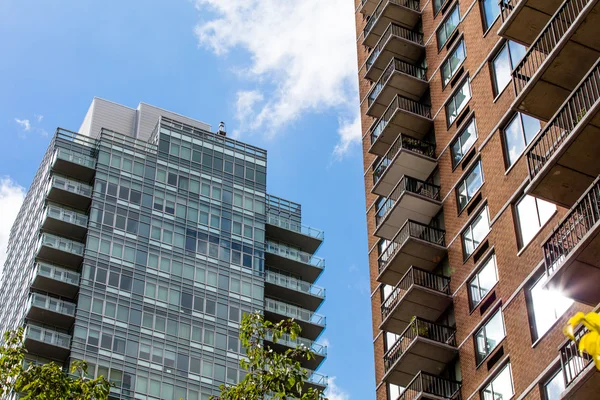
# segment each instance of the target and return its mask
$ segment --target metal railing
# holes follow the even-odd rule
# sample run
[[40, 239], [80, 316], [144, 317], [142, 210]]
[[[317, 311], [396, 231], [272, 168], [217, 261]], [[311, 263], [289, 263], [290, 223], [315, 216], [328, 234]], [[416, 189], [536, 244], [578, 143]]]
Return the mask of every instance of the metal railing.
[[309, 376], [306, 382], [314, 384], [321, 386], [327, 386], [328, 384], [328, 377], [319, 373], [309, 370], [307, 370], [309, 374]]
[[421, 80], [426, 81], [426, 77], [427, 69], [420, 67], [411, 64], [396, 58], [393, 58], [389, 63], [374, 87], [371, 90], [368, 96], [368, 107], [370, 107], [379, 95], [388, 82], [392, 75], [397, 72], [406, 74]]
[[68, 349], [70, 348], [71, 336], [67, 334], [62, 333], [52, 330], [33, 325], [27, 325], [25, 329], [25, 336], [26, 338], [53, 345]]
[[516, 6], [519, 1], [522, 1], [520, 0], [500, 0], [499, 5], [501, 10], [501, 14], [502, 22], [505, 22]]
[[92, 157], [85, 155], [75, 151], [59, 147], [55, 152], [54, 156], [53, 163], [58, 159], [66, 161], [86, 167], [94, 170], [96, 163], [96, 159]]
[[593, 359], [588, 353], [580, 353], [578, 347], [579, 342], [584, 335], [589, 331], [583, 326], [576, 331], [575, 336], [576, 341], [568, 340], [560, 349], [561, 368], [565, 384], [565, 388], [567, 388], [578, 378], [593, 361]]
[[45, 216], [83, 227], [87, 227], [88, 220], [88, 216], [85, 214], [71, 210], [66, 209], [55, 205], [50, 204], [46, 207]]
[[373, 145], [377, 139], [392, 119], [398, 110], [400, 110], [418, 115], [425, 118], [431, 119], [431, 107], [399, 95], [397, 95], [388, 107], [383, 115], [373, 127], [370, 135], [371, 141], [371, 145]]
[[452, 346], [456, 346], [456, 329], [449, 326], [441, 325], [425, 320], [418, 318], [414, 318], [413, 320], [386, 353], [384, 356], [384, 365], [386, 372], [393, 367], [398, 360], [408, 349], [415, 339], [419, 338], [423, 338]]
[[270, 241], [267, 241], [266, 251], [270, 253], [278, 255], [292, 260], [297, 261], [314, 266], [320, 268], [324, 268], [325, 260], [321, 258], [294, 248], [283, 244]]
[[320, 287], [307, 282], [285, 274], [279, 273], [273, 270], [267, 270], [265, 276], [265, 281], [273, 284], [291, 289], [297, 291], [322, 298], [326, 297], [325, 296], [325, 288]]
[[51, 181], [50, 188], [54, 187], [60, 189], [73, 193], [87, 197], [91, 197], [93, 188], [91, 186], [84, 183], [68, 179], [57, 175], [52, 175]]
[[283, 218], [276, 216], [272, 215], [268, 215], [267, 220], [268, 224], [276, 226], [308, 236], [318, 239], [323, 240], [324, 236], [324, 232], [320, 230], [298, 223], [289, 219]]
[[565, 260], [567, 256], [581, 241], [590, 230], [597, 224], [600, 219], [600, 178], [596, 178], [591, 188], [587, 192], [570, 211], [542, 246], [544, 253], [546, 272], [550, 274]]
[[74, 144], [81, 145], [87, 147], [89, 147], [91, 151], [95, 151], [98, 145], [98, 141], [95, 139], [85, 135], [75, 132], [70, 131], [62, 128], [57, 128], [54, 139], [57, 140], [61, 140], [65, 142], [70, 142]]
[[73, 316], [75, 315], [76, 308], [76, 304], [51, 297], [38, 293], [32, 293], [29, 299], [29, 307], [36, 307], [45, 309], [51, 311], [66, 315]]
[[397, 399], [398, 400], [414, 400], [421, 397], [423, 393], [429, 394], [440, 398], [451, 399], [459, 399], [460, 395], [461, 383], [432, 375], [424, 372], [419, 372], [407, 386]]
[[390, 24], [373, 49], [366, 61], [366, 71], [368, 72], [373, 65], [390, 38], [393, 36], [408, 40], [422, 46], [424, 45], [424, 35], [419, 32], [411, 30], [393, 23]]
[[435, 158], [435, 144], [430, 143], [401, 134], [394, 142], [386, 154], [373, 168], [373, 180], [374, 186], [378, 182], [387, 170], [387, 169], [401, 149], [407, 150], [431, 158]]
[[389, 5], [387, 4], [392, 4], [408, 8], [416, 12], [420, 12], [420, 4], [419, 0], [381, 0], [366, 25], [363, 32], [365, 34], [362, 36], [366, 38], [379, 19], [384, 9]]
[[[277, 343], [293, 348], [303, 346], [309, 349], [314, 353], [326, 357], [327, 355], [327, 346], [320, 344], [308, 339], [299, 336], [293, 341], [288, 333], [278, 339]], [[269, 332], [265, 337], [266, 340], [273, 342], [273, 335]]]
[[308, 310], [289, 304], [269, 298], [265, 298], [265, 310], [283, 315], [309, 323], [321, 326], [326, 326], [326, 317]]
[[440, 200], [440, 187], [436, 185], [414, 178], [404, 175], [384, 202], [376, 212], [376, 226], [379, 227], [380, 225], [387, 216], [394, 208], [397, 202], [403, 194], [405, 192], [421, 195], [432, 200]]
[[43, 246], [54, 248], [74, 254], [78, 255], [83, 256], [85, 248], [84, 244], [67, 239], [47, 233], [43, 233], [40, 238], [38, 247]]
[[565, 102], [560, 110], [544, 128], [530, 147], [527, 153], [527, 161], [530, 176], [532, 180], [542, 169], [553, 155], [586, 115], [600, 97], [600, 60], [598, 60], [587, 76]]
[[446, 231], [411, 220], [408, 219], [380, 256], [378, 260], [378, 269], [380, 273], [386, 268], [391, 260], [393, 260], [404, 244], [409, 238], [413, 238], [426, 241], [430, 243], [445, 247], [445, 232]]
[[405, 274], [397, 285], [384, 301], [381, 307], [382, 319], [385, 319], [393, 310], [408, 290], [415, 285], [427, 288], [445, 294], [450, 295], [450, 277], [445, 276], [432, 273], [413, 266]]
[[517, 96], [519, 95], [543, 63], [554, 49], [559, 41], [560, 41], [588, 3], [593, 0], [566, 0], [545, 27], [539, 35], [536, 40], [529, 48], [523, 58], [515, 68], [512, 73], [515, 90]]
[[37, 275], [45, 277], [63, 282], [74, 285], [78, 285], [80, 280], [80, 274], [76, 272], [53, 265], [48, 263], [38, 262], [36, 265], [34, 272]]

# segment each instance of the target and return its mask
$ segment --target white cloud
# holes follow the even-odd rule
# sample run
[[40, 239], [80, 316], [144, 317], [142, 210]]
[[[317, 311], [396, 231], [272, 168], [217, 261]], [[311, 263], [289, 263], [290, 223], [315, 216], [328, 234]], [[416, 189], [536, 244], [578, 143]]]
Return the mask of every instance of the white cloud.
[[41, 127], [35, 125], [39, 125], [42, 121], [45, 116], [34, 114], [34, 118], [33, 122], [29, 119], [24, 119], [14, 118], [15, 122], [22, 128], [21, 132], [19, 132], [18, 136], [23, 139], [27, 138], [27, 132], [35, 132], [43, 137], [47, 137], [48, 133], [45, 129]]
[[30, 131], [31, 129], [31, 125], [30, 120], [26, 119], [21, 119], [15, 118], [15, 122], [20, 125], [23, 129], [25, 131]]
[[328, 380], [328, 387], [326, 391], [326, 395], [329, 400], [348, 400], [350, 399], [350, 395], [345, 392], [340, 388], [336, 385], [335, 381], [336, 377], [329, 377]]
[[333, 154], [338, 159], [343, 157], [354, 143], [360, 143], [362, 135], [360, 114], [357, 112], [355, 116], [351, 119], [340, 119], [338, 133], [340, 137], [338, 144], [334, 147]]
[[35, 115], [35, 117], [38, 123], [40, 123], [44, 117], [43, 115]]
[[10, 177], [2, 177], [0, 180], [0, 210], [3, 210], [0, 213], [0, 271], [2, 270], [6, 259], [6, 252], [11, 228], [23, 201], [26, 193], [25, 189], [12, 180]]
[[308, 113], [318, 113], [332, 110], [336, 112], [341, 125], [338, 132], [340, 139], [334, 151], [337, 157], [344, 155], [354, 143], [360, 142], [360, 129], [356, 134], [350, 130], [361, 126], [353, 120], [358, 111], [358, 100], [355, 31], [353, 2], [346, 0], [299, 0], [283, 2], [279, 0], [195, 0], [196, 7], [203, 13], [203, 20], [194, 28], [199, 44], [221, 56], [240, 50], [248, 53], [249, 63], [245, 65], [231, 65], [230, 69], [248, 86], [253, 86], [252, 90], [240, 90], [237, 95], [236, 112], [240, 130], [247, 132], [264, 132], [268, 135], [274, 135], [284, 127]]

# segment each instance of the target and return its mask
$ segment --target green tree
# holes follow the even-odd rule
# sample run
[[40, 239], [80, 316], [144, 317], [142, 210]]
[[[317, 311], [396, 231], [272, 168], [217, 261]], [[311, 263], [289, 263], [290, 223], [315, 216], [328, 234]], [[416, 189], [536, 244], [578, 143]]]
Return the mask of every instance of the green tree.
[[42, 365], [35, 365], [31, 363], [24, 365], [26, 350], [24, 346], [24, 340], [23, 329], [4, 333], [4, 342], [0, 348], [0, 397], [13, 392], [22, 394], [22, 399], [48, 400], [107, 400], [110, 389], [110, 383], [102, 376], [95, 379], [84, 378], [87, 372], [87, 364], [82, 361], [72, 362], [71, 375], [66, 374], [59, 365], [52, 362]]
[[314, 353], [305, 346], [299, 346], [294, 349], [289, 349], [282, 353], [277, 353], [263, 343], [266, 337], [276, 343], [284, 335], [289, 335], [292, 340], [296, 340], [301, 330], [300, 326], [292, 320], [285, 320], [277, 323], [267, 322], [259, 312], [243, 316], [240, 331], [240, 338], [243, 345], [246, 349], [247, 359], [240, 360], [240, 366], [248, 372], [244, 379], [236, 385], [220, 385], [221, 395], [217, 397], [211, 397], [211, 400], [262, 400], [270, 396], [273, 399], [327, 400], [321, 391], [310, 388], [306, 389], [304, 384], [309, 377], [309, 372], [301, 366], [299, 360], [309, 360], [314, 358]]

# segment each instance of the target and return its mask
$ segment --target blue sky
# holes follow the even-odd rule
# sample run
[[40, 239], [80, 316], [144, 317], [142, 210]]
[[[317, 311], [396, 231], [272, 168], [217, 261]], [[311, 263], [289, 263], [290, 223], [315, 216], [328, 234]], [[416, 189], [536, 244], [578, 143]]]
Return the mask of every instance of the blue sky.
[[374, 400], [374, 383], [364, 199], [356, 86], [353, 0], [198, 0], [116, 1], [66, 0], [59, 3], [0, 0], [0, 126], [3, 137], [0, 156], [0, 245], [3, 251], [14, 215], [56, 127], [77, 130], [94, 95], [133, 107], [142, 101], [216, 125], [225, 120], [229, 132], [244, 141], [268, 149], [268, 192], [302, 203], [305, 223], [326, 230], [326, 241], [319, 254], [328, 261], [319, 285], [327, 287], [327, 301], [320, 311], [327, 316], [327, 329], [321, 339], [329, 342], [329, 357], [320, 372], [335, 377], [332, 400]]

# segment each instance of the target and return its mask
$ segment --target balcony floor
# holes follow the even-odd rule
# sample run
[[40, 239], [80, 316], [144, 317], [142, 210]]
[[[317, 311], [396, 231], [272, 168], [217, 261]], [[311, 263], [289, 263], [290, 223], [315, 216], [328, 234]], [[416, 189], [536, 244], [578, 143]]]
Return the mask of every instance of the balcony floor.
[[437, 163], [436, 159], [428, 157], [418, 153], [402, 148], [401, 148], [392, 160], [382, 176], [374, 186], [372, 192], [378, 195], [385, 196], [389, 195], [400, 180], [405, 175], [410, 176], [422, 180], [426, 180], [436, 167]]
[[42, 308], [32, 305], [26, 314], [26, 318], [29, 320], [37, 321], [43, 324], [57, 327], [65, 329], [70, 329], [74, 322], [75, 318], [74, 316], [63, 314]]
[[421, 13], [406, 7], [388, 2], [385, 6], [378, 19], [363, 40], [363, 45], [373, 48], [384, 33], [390, 23], [394, 23], [410, 29], [414, 28], [420, 19]]
[[316, 311], [323, 302], [323, 298], [311, 295], [301, 291], [296, 290], [283, 286], [278, 285], [266, 280], [265, 283], [265, 294], [270, 297], [277, 298], [289, 303], [295, 304], [305, 309], [312, 311]]
[[580, 375], [561, 395], [561, 400], [594, 400], [598, 399], [598, 393], [600, 393], [600, 374], [596, 369], [593, 361]]
[[394, 35], [392, 35], [389, 40], [385, 43], [380, 53], [376, 58], [373, 64], [368, 70], [365, 75], [366, 78], [374, 82], [378, 80], [391, 60], [395, 57], [400, 59], [413, 65], [417, 65], [425, 52], [425, 46], [419, 44], [413, 41]]
[[42, 245], [39, 250], [37, 256], [39, 259], [47, 261], [52, 264], [59, 266], [63, 266], [78, 271], [82, 261], [83, 261], [83, 257], [79, 255], [48, 246]]
[[53, 165], [52, 170], [60, 175], [62, 175], [80, 181], [88, 183], [92, 181], [95, 174], [95, 169], [91, 168], [75, 163], [58, 158], [57, 158]]
[[498, 34], [499, 35], [522, 44], [527, 47], [532, 44], [556, 11], [563, 2], [563, 0], [520, 0], [507, 19], [499, 29]]
[[[317, 353], [314, 353], [315, 357], [310, 360], [302, 359], [296, 360], [301, 363], [302, 367], [313, 371], [317, 369], [322, 363], [325, 359], [325, 357]], [[275, 352], [282, 353], [293, 347], [290, 347], [280, 342], [276, 343], [270, 340], [266, 340], [267, 343]]]
[[50, 191], [48, 192], [47, 199], [53, 202], [65, 205], [69, 207], [74, 208], [80, 210], [87, 211], [91, 203], [91, 198], [65, 190], [55, 187], [51, 187]]
[[44, 231], [53, 233], [59, 236], [65, 237], [71, 239], [82, 242], [85, 238], [87, 231], [87, 227], [82, 226], [72, 223], [57, 219], [48, 216], [43, 220], [42, 228]]
[[380, 118], [384, 113], [389, 105], [397, 94], [416, 101], [420, 100], [428, 87], [428, 82], [405, 73], [398, 71], [394, 71], [389, 78], [385, 85], [367, 110], [366, 114], [375, 118]]
[[266, 233], [267, 237], [295, 246], [307, 253], [314, 254], [322, 244], [323, 240], [291, 230], [286, 229], [279, 226], [270, 224], [267, 222], [265, 225]]
[[391, 240], [398, 232], [406, 222], [409, 219], [425, 224], [429, 223], [434, 216], [440, 211], [442, 205], [439, 200], [433, 200], [425, 196], [413, 193], [405, 190], [376, 229], [373, 235]]
[[33, 288], [41, 291], [51, 293], [63, 297], [74, 299], [79, 289], [79, 285], [74, 285], [69, 283], [43, 276], [38, 273], [35, 278], [31, 286]]
[[24, 343], [25, 347], [29, 354], [35, 355], [52, 360], [63, 362], [66, 360], [70, 352], [70, 349], [65, 348], [26, 337]]
[[430, 272], [434, 270], [447, 252], [446, 247], [413, 237], [409, 237], [389, 262], [384, 270], [378, 276], [377, 281], [391, 285], [396, 285], [412, 265]]
[[397, 109], [390, 120], [380, 134], [376, 141], [369, 150], [369, 152], [377, 155], [384, 156], [401, 132], [416, 139], [422, 140], [430, 131], [433, 126], [432, 119], [401, 109]]
[[[304, 321], [298, 318], [293, 319], [301, 328], [301, 336], [307, 339], [314, 341], [318, 338], [325, 328], [324, 326], [319, 325]], [[292, 317], [268, 310], [265, 310], [264, 313], [266, 320], [276, 323], [286, 319], [290, 319]]]
[[292, 273], [300, 279], [310, 283], [314, 283], [323, 271], [323, 269], [318, 267], [285, 257], [266, 251], [265, 252], [265, 264], [279, 270]]

